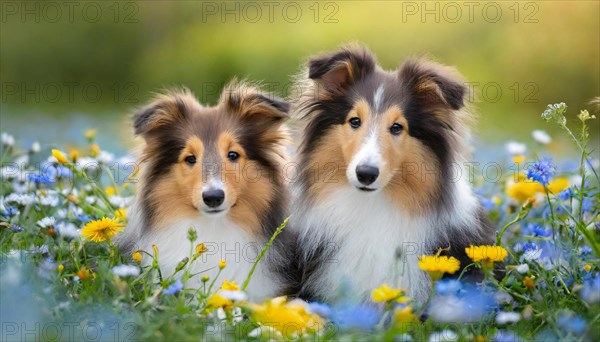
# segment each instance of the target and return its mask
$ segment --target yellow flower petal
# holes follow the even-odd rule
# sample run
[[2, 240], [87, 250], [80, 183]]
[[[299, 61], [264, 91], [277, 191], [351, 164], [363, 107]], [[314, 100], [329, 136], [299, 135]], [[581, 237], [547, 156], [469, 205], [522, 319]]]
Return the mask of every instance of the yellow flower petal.
[[81, 236], [87, 239], [91, 240], [95, 242], [101, 242], [109, 240], [125, 227], [123, 224], [115, 220], [108, 218], [104, 218], [99, 220], [91, 221], [84, 226], [81, 232]]
[[428, 272], [433, 279], [445, 273], [453, 274], [460, 269], [460, 261], [454, 257], [442, 256], [438, 256], [434, 255], [428, 256], [422, 255], [418, 262], [420, 268]]
[[551, 180], [548, 185], [548, 189], [551, 193], [556, 194], [569, 187], [570, 185], [568, 179], [564, 177], [559, 177]]
[[223, 290], [237, 291], [241, 289], [235, 281], [228, 282], [230, 281], [224, 280], [222, 285], [221, 288]]
[[217, 293], [215, 293], [211, 295], [211, 296], [207, 301], [206, 305], [213, 308], [226, 307], [233, 305], [233, 302], [230, 300]]
[[57, 161], [62, 164], [64, 164], [68, 162], [66, 157], [64, 153], [59, 150], [55, 149], [52, 149], [52, 154]]
[[373, 290], [371, 297], [373, 301], [378, 303], [390, 301], [397, 298], [401, 295], [402, 291], [401, 289], [394, 289], [390, 287], [386, 284], [384, 284], [379, 287]]
[[496, 262], [503, 261], [508, 255], [507, 250], [500, 246], [495, 246], [484, 245], [480, 246], [470, 246], [465, 249], [466, 254], [471, 259], [476, 262], [482, 261], [483, 262]]

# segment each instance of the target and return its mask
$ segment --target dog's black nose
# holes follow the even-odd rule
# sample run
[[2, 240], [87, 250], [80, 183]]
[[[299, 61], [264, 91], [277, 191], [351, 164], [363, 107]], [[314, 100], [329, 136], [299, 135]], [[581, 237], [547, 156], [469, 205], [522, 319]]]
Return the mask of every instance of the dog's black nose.
[[203, 200], [206, 205], [212, 208], [216, 208], [217, 207], [223, 203], [225, 198], [225, 194], [223, 190], [218, 189], [216, 190], [208, 190], [203, 192], [202, 195]]
[[359, 182], [363, 184], [364, 185], [369, 185], [373, 183], [377, 178], [379, 174], [379, 169], [376, 167], [365, 165], [359, 165], [356, 169], [357, 179], [358, 177]]

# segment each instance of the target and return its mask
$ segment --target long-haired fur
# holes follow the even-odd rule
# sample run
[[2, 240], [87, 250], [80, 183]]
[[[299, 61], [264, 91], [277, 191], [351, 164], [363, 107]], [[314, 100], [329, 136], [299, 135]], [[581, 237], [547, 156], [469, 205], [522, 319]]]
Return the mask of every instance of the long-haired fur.
[[384, 71], [377, 63], [372, 53], [362, 46], [352, 45], [337, 51], [310, 58], [305, 72], [297, 85], [304, 91], [292, 104], [293, 117], [299, 121], [303, 133], [297, 158], [301, 174], [294, 186], [298, 197], [293, 206], [290, 226], [298, 233], [296, 263], [291, 266], [289, 273], [297, 276], [288, 283], [288, 293], [310, 299], [333, 300], [340, 284], [345, 283], [363, 296], [383, 283], [406, 288], [416, 300], [423, 300], [427, 295], [430, 282], [425, 272], [419, 270], [417, 263], [419, 255], [436, 253], [440, 248], [445, 249], [443, 253], [457, 257], [463, 266], [469, 263], [464, 248], [470, 244], [492, 243], [495, 230], [487, 221], [470, 186], [464, 162], [469, 158], [470, 123], [473, 117], [466, 103], [467, 89], [462, 78], [455, 69], [421, 58], [410, 58], [394, 71]]
[[[136, 197], [129, 215], [129, 225], [117, 239], [122, 249], [129, 252], [141, 249], [151, 252], [154, 243], [159, 248], [159, 262], [164, 275], [170, 275], [181, 260], [189, 255], [191, 246], [187, 238], [188, 228], [196, 229], [198, 240], [195, 244], [203, 242], [208, 249], [195, 263], [192, 270], [214, 277], [218, 270], [219, 259], [226, 259], [228, 266], [221, 272], [221, 279], [243, 282], [262, 247], [286, 217], [289, 197], [282, 169], [288, 158], [286, 149], [288, 134], [282, 123], [287, 119], [288, 103], [263, 93], [257, 88], [242, 82], [231, 82], [223, 91], [218, 104], [214, 107], [201, 105], [188, 89], [170, 90], [158, 95], [147, 105], [139, 109], [133, 116], [134, 133], [145, 141], [139, 162], [140, 171]], [[277, 281], [262, 261], [248, 289], [250, 294], [259, 298], [277, 293]]]

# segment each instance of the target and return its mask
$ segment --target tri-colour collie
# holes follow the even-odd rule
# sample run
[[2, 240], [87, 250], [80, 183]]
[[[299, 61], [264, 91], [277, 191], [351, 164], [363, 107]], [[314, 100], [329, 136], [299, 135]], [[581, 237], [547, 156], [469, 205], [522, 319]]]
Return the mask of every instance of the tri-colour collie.
[[441, 247], [447, 250], [443, 253], [457, 257], [463, 266], [469, 263], [465, 253], [465, 246], [492, 243], [495, 229], [487, 222], [468, 181], [468, 175], [462, 167], [469, 153], [469, 114], [465, 107], [466, 86], [456, 70], [424, 59], [409, 59], [396, 71], [385, 71], [379, 66], [371, 52], [361, 46], [351, 46], [336, 52], [309, 59], [307, 74], [300, 82], [301, 96], [295, 100], [292, 109], [293, 114], [302, 124], [303, 136], [298, 153], [300, 172], [295, 190], [298, 196], [293, 206], [290, 225], [299, 235], [296, 246], [298, 279], [288, 291], [307, 299], [333, 300], [341, 284], [346, 283], [356, 293], [364, 295], [384, 283], [405, 288], [416, 301], [426, 299], [430, 286], [428, 275], [418, 267], [418, 257], [424, 254], [435, 254]]
[[[151, 252], [154, 243], [159, 249], [159, 262], [163, 276], [171, 275], [179, 263], [190, 254], [190, 243], [187, 238], [190, 227], [196, 230], [199, 239], [194, 244], [203, 242], [208, 250], [192, 266], [193, 273], [209, 270], [193, 278], [199, 283], [202, 275], [216, 276], [220, 259], [228, 262], [218, 281], [225, 280], [243, 282], [261, 250], [279, 225], [284, 221], [287, 213], [288, 196], [282, 170], [286, 160], [287, 132], [282, 125], [287, 116], [289, 104], [242, 83], [232, 83], [224, 89], [217, 107], [202, 106], [188, 90], [175, 90], [160, 95], [134, 115], [134, 132], [146, 141], [139, 162], [140, 173], [136, 197], [129, 214], [129, 223], [126, 229], [117, 239], [121, 247], [131, 252], [140, 249]], [[263, 298], [277, 293], [277, 281], [261, 261], [247, 290], [251, 298]]]

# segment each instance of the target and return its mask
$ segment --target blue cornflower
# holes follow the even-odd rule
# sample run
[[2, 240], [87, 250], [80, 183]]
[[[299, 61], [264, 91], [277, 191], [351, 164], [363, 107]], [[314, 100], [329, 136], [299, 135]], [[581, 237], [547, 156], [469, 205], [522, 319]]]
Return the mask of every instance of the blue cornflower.
[[555, 168], [550, 158], [543, 158], [529, 167], [527, 171], [527, 178], [538, 182], [546, 186], [549, 182], [553, 176], [555, 172]]
[[479, 321], [497, 307], [493, 295], [484, 289], [470, 284], [463, 284], [461, 290], [453, 294], [447, 295], [436, 295], [428, 308], [429, 317], [436, 322], [441, 323], [475, 322]]
[[10, 206], [9, 207], [4, 210], [3, 209], [2, 216], [7, 217], [13, 216], [19, 213], [18, 209], [16, 207]]
[[177, 293], [183, 289], [183, 285], [181, 281], [181, 280], [178, 279], [165, 290], [162, 292], [168, 295], [173, 295]]
[[77, 215], [77, 220], [78, 220], [82, 223], [86, 223], [90, 221], [91, 221], [91, 217], [88, 215], [79, 215], [78, 217]]
[[528, 223], [524, 229], [523, 230], [523, 234], [526, 235], [532, 235], [538, 237], [548, 237], [552, 235], [552, 231], [549, 229], [544, 228], [543, 226], [537, 223]]
[[328, 318], [332, 316], [332, 308], [328, 305], [323, 303], [315, 302], [310, 302], [309, 305], [310, 311], [320, 316], [321, 317]]
[[331, 316], [331, 320], [335, 323], [342, 329], [348, 329], [371, 330], [375, 328], [379, 321], [381, 316], [380, 310], [376, 307], [372, 305], [346, 302], [334, 307]]
[[530, 250], [534, 251], [538, 249], [537, 245], [536, 244], [532, 242], [529, 242], [522, 245], [521, 249], [524, 253], [525, 252], [529, 250]]
[[462, 289], [462, 285], [460, 281], [455, 279], [447, 279], [443, 280], [440, 280], [435, 283], [435, 289], [438, 294], [443, 295], [454, 295], [459, 291]]
[[584, 213], [587, 213], [592, 211], [593, 204], [593, 200], [589, 197], [585, 197], [582, 202], [582, 209]]
[[596, 273], [594, 277], [584, 282], [583, 287], [580, 292], [580, 295], [583, 300], [589, 304], [592, 304], [600, 302], [600, 273]]
[[585, 245], [581, 247], [580, 246], [578, 250], [580, 255], [584, 255], [589, 254], [593, 251], [592, 250], [590, 246]]
[[582, 335], [585, 331], [587, 325], [585, 320], [579, 316], [575, 315], [571, 312], [568, 312], [561, 314], [557, 321], [557, 325], [562, 329], [570, 333], [577, 335]]
[[39, 184], [52, 184], [53, 182], [54, 181], [47, 176], [48, 175], [42, 174], [30, 174], [28, 178], [29, 178], [30, 181]]
[[569, 199], [574, 197], [574, 195], [573, 186], [563, 190], [557, 195], [559, 199], [564, 200], [569, 200]]
[[13, 231], [14, 232], [20, 232], [24, 229], [20, 226], [15, 224], [13, 224], [12, 223], [11, 228]]

